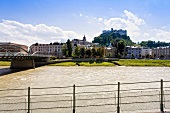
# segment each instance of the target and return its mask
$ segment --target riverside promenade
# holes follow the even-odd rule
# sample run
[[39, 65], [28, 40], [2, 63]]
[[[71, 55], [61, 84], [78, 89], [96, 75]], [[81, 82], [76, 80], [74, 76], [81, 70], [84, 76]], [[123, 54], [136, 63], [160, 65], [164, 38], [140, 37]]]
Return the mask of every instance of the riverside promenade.
[[[66, 113], [70, 112], [75, 113], [169, 113], [170, 107], [169, 108], [170, 102], [170, 89], [169, 87], [170, 81], [165, 81], [162, 80], [158, 81], [143, 82], [125, 83], [121, 83], [119, 82], [114, 84], [80, 85], [82, 86], [75, 85], [71, 86], [49, 87], [40, 88], [36, 87], [31, 87], [19, 89], [1, 89], [0, 92], [1, 96], [0, 97], [0, 112], [4, 112], [11, 113], [15, 112], [20, 113], [26, 112], [29, 113], [38, 113], [36, 112], [45, 113]], [[142, 88], [141, 85], [147, 86], [149, 87]], [[129, 88], [126, 87], [129, 86]]]

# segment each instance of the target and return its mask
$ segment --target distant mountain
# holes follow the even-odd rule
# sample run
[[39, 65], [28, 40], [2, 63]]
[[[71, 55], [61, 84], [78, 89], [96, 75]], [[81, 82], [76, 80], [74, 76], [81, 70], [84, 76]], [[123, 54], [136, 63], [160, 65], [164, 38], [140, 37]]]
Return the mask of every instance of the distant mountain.
[[100, 36], [95, 37], [93, 41], [91, 42], [95, 43], [99, 43], [100, 45], [109, 46], [111, 44], [112, 46], [116, 46], [114, 45], [121, 40], [124, 40], [126, 46], [127, 45], [132, 45], [134, 44], [131, 40], [129, 36], [127, 36], [127, 31], [125, 30], [119, 29], [121, 30], [113, 30], [113, 28], [110, 29], [112, 30], [103, 30], [102, 34], [98, 35]]

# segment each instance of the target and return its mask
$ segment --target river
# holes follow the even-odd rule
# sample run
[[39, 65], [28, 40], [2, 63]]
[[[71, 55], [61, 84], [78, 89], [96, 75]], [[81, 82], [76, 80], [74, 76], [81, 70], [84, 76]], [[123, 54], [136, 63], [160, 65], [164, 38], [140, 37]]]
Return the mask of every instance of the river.
[[[31, 87], [40, 87], [61, 86], [69, 86], [74, 84], [78, 85], [101, 84], [107, 84], [121, 82], [129, 82], [150, 81], [157, 81], [161, 79], [168, 80], [170, 80], [170, 67], [125, 67], [121, 66], [115, 67], [83, 67], [79, 66], [63, 67], [43, 66], [45, 67], [41, 67], [34, 69], [27, 70], [9, 74], [2, 76], [0, 76], [0, 89], [13, 88], [25, 88], [30, 86]], [[4, 68], [9, 71], [8, 67], [0, 67], [0, 72]]]

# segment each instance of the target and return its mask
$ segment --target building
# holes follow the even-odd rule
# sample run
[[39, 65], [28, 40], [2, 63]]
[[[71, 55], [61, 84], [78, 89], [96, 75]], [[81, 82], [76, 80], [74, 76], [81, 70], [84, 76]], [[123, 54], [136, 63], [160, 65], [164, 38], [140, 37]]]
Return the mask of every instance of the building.
[[116, 30], [115, 31], [112, 27], [111, 30], [103, 30], [103, 33], [112, 33], [122, 35], [120, 36], [126, 35], [127, 37], [127, 30], [121, 30], [123, 29]]
[[106, 47], [105, 50], [105, 57], [111, 58], [115, 58], [116, 56], [116, 51], [117, 51], [116, 47]]
[[137, 59], [144, 58], [150, 58], [152, 55], [152, 49], [144, 47], [140, 47], [130, 46], [126, 46], [125, 49], [125, 54], [126, 52], [125, 58], [139, 58]]
[[77, 39], [73, 39], [71, 42], [73, 46], [77, 46], [80, 45], [78, 46], [82, 45], [86, 46], [92, 44], [90, 42], [86, 41], [86, 38], [84, 34], [83, 40]]
[[0, 54], [3, 55], [28, 55], [28, 46], [15, 43], [7, 42], [0, 42]]
[[152, 51], [152, 57], [158, 59], [170, 59], [170, 46], [166, 46], [168, 47], [161, 47], [153, 48]]
[[148, 58], [146, 57], [150, 58], [151, 55], [152, 57], [152, 49], [143, 47], [142, 50], [141, 54], [142, 58]]
[[125, 54], [126, 52], [125, 58], [141, 58], [142, 51], [142, 47], [128, 46], [126, 46], [125, 49]]
[[71, 41], [72, 45], [72, 50], [74, 54], [75, 49], [77, 46], [81, 48], [85, 48], [86, 49], [91, 48], [95, 46], [96, 47], [100, 44], [98, 43], [93, 43], [86, 41], [86, 37], [85, 34], [82, 40], [78, 39], [74, 39]]
[[54, 42], [55, 43], [46, 44], [42, 44], [36, 43], [31, 45], [30, 48], [30, 53], [34, 54], [34, 53], [46, 55], [50, 55], [55, 56], [61, 58], [62, 56], [62, 48], [63, 44], [62, 43]]

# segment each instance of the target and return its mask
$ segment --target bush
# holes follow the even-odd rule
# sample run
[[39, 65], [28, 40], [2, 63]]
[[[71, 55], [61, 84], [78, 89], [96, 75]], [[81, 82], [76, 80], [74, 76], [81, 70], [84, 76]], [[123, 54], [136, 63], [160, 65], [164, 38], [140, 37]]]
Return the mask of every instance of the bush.
[[56, 60], [58, 58], [54, 56], [53, 56], [49, 58], [51, 59], [49, 60]]

